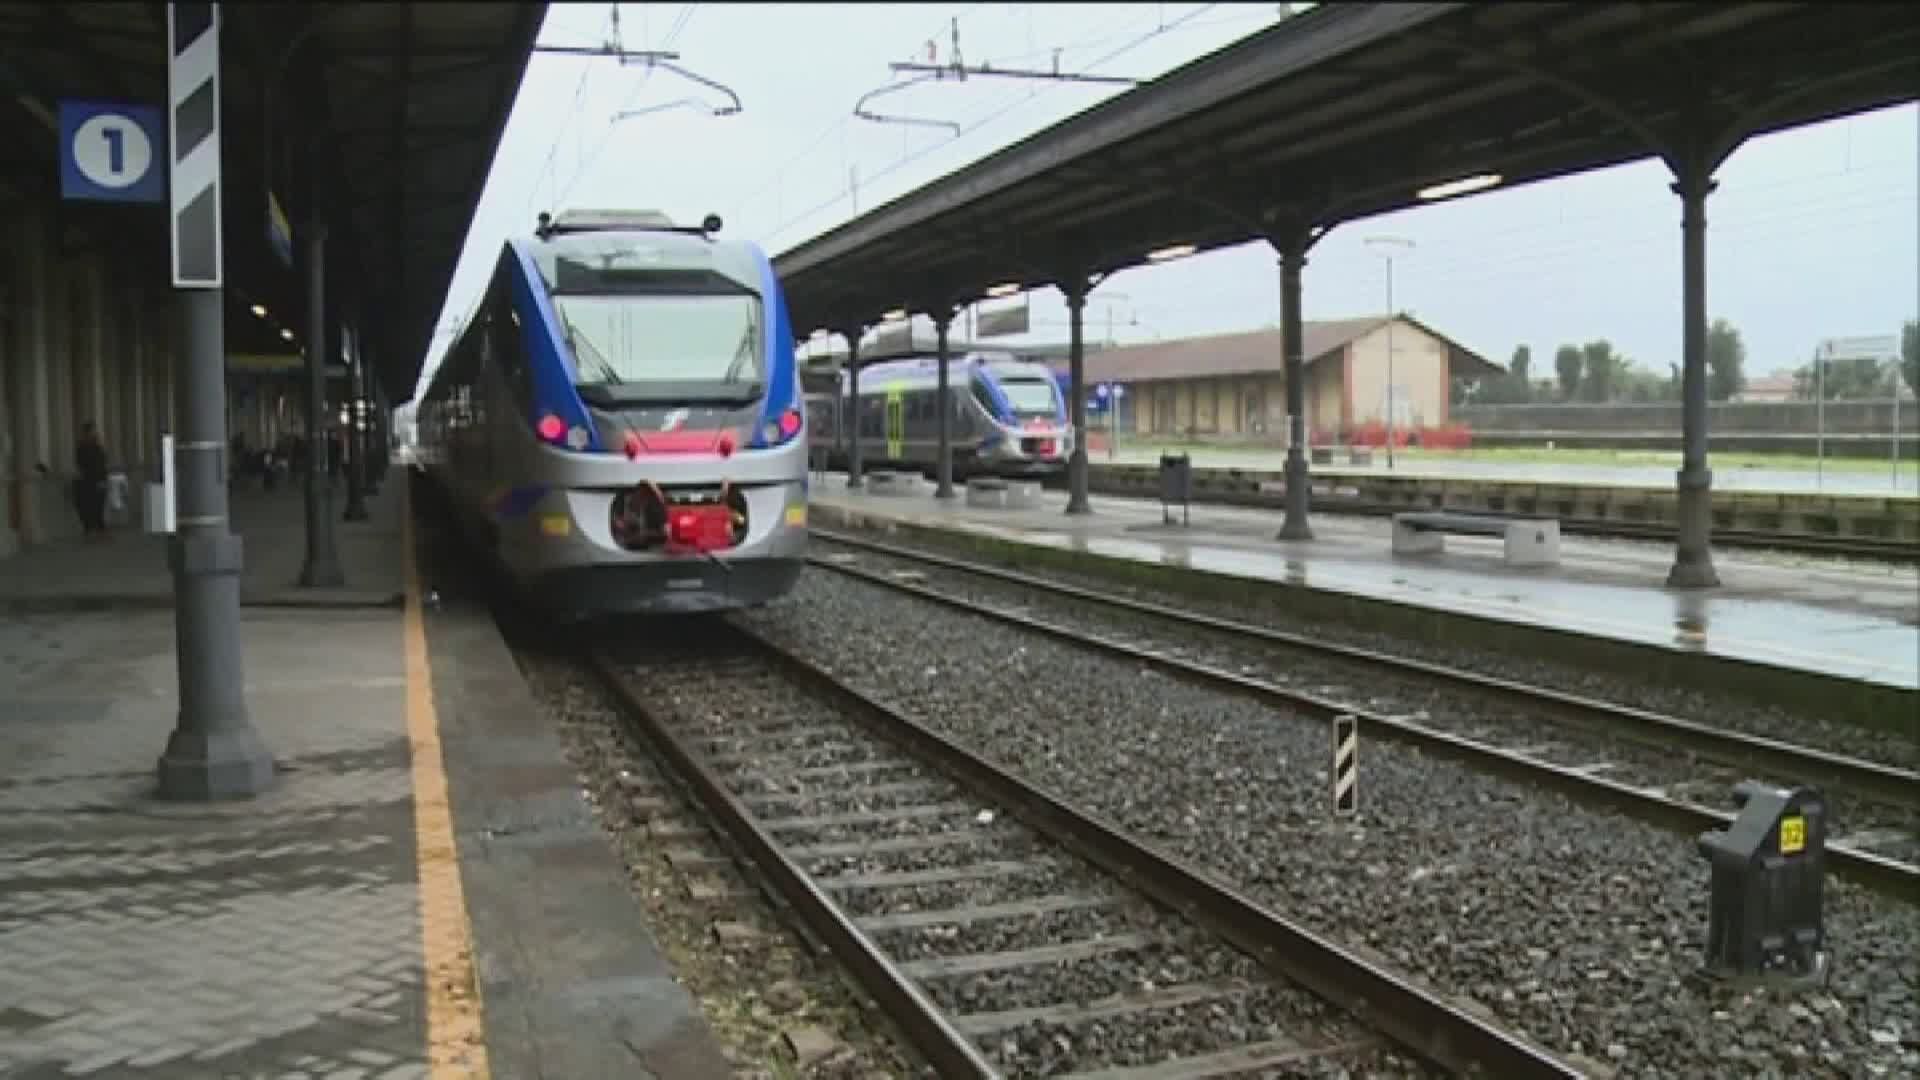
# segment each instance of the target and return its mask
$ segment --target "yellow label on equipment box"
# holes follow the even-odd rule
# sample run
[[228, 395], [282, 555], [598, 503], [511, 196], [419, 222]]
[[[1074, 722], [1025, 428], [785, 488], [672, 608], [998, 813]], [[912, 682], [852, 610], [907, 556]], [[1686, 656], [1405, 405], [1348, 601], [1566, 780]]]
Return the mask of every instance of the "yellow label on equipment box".
[[807, 510], [804, 504], [788, 505], [785, 509], [785, 524], [789, 526], [802, 526], [806, 524]]
[[1805, 818], [1797, 815], [1783, 818], [1779, 827], [1779, 846], [1781, 854], [1792, 854], [1802, 851], [1805, 846]]
[[542, 532], [546, 535], [556, 537], [564, 537], [570, 533], [571, 525], [570, 518], [564, 514], [547, 514], [541, 516], [540, 525]]

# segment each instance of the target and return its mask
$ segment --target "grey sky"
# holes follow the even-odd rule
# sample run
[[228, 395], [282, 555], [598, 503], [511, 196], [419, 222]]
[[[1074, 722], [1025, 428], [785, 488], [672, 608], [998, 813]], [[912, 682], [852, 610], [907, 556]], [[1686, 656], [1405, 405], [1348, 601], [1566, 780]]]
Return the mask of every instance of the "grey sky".
[[[1152, 77], [1276, 22], [1279, 4], [969, 4], [908, 5], [620, 4], [626, 47], [676, 49], [684, 66], [739, 93], [745, 112], [722, 119], [681, 107], [615, 123], [613, 113], [692, 98], [723, 104], [725, 97], [672, 74], [593, 59], [539, 55], [532, 60], [441, 321], [444, 327], [468, 312], [504, 236], [529, 230], [539, 209], [570, 206], [659, 208], [684, 221], [719, 212], [729, 235], [757, 240], [775, 255], [856, 215], [849, 173], [857, 177], [857, 208], [863, 212], [1122, 91], [1118, 88], [983, 79], [918, 86], [874, 101], [874, 110], [957, 122], [964, 132], [871, 123], [850, 115], [860, 95], [891, 82], [890, 61], [951, 58], [951, 20], [957, 17], [964, 62], [1046, 68], [1059, 48], [1061, 70]], [[1314, 249], [1304, 282], [1307, 318], [1333, 318], [1385, 309], [1385, 266], [1362, 241], [1381, 232], [1413, 239], [1417, 249], [1395, 261], [1395, 303], [1503, 364], [1516, 344], [1530, 344], [1542, 373], [1556, 344], [1605, 337], [1639, 364], [1660, 371], [1679, 356], [1679, 207], [1663, 165], [1645, 162], [1583, 176], [1487, 194], [1340, 226]], [[1709, 207], [1709, 313], [1738, 325], [1748, 345], [1750, 376], [1804, 364], [1819, 337], [1892, 332], [1920, 306], [1920, 110], [1909, 105], [1749, 142], [1722, 168]], [[1104, 337], [1110, 308], [1117, 341], [1139, 341], [1253, 327], [1277, 322], [1277, 284], [1271, 250], [1257, 244], [1116, 275], [1089, 302], [1089, 336]], [[553, 4], [541, 42], [594, 45], [609, 36], [611, 4]], [[1065, 307], [1050, 289], [1033, 297], [1036, 333], [1008, 341], [1064, 338]]]

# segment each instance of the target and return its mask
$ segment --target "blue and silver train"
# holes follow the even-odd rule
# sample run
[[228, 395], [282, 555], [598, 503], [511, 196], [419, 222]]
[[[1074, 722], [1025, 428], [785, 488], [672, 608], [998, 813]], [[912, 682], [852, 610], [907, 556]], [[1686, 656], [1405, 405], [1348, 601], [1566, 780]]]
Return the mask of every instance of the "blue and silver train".
[[[1066, 403], [1050, 368], [1003, 351], [973, 351], [949, 360], [948, 375], [953, 414], [949, 429], [954, 476], [985, 475], [1041, 477], [1062, 471], [1073, 446], [1074, 432], [1067, 418]], [[861, 366], [858, 415], [863, 467], [905, 469], [933, 475], [938, 461], [937, 355], [916, 355]], [[841, 371], [834, 386], [807, 393], [811, 446], [834, 468], [845, 468], [849, 441], [847, 376]]]
[[752, 243], [719, 240], [717, 216], [686, 228], [655, 212], [576, 211], [542, 218], [533, 236], [506, 240], [481, 303], [438, 368], [417, 411], [419, 467], [445, 492], [464, 526], [530, 599], [562, 617], [716, 611], [761, 604], [789, 592], [801, 572], [806, 544], [807, 454], [804, 405], [784, 296], [765, 253]]

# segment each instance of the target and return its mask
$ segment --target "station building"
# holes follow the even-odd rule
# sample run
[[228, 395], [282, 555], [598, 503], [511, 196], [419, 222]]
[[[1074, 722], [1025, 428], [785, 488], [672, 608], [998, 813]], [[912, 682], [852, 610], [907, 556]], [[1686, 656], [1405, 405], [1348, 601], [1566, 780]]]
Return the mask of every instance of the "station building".
[[[1107, 348], [1085, 354], [1087, 383], [1123, 386], [1121, 428], [1140, 435], [1284, 438], [1286, 419], [1285, 379], [1278, 327]], [[1414, 318], [1400, 314], [1303, 323], [1307, 428], [1316, 441], [1338, 441], [1357, 427], [1388, 419], [1389, 341], [1392, 347], [1395, 425], [1404, 428], [1439, 426], [1449, 422], [1449, 385], [1456, 376], [1476, 377], [1504, 371], [1499, 365]]]

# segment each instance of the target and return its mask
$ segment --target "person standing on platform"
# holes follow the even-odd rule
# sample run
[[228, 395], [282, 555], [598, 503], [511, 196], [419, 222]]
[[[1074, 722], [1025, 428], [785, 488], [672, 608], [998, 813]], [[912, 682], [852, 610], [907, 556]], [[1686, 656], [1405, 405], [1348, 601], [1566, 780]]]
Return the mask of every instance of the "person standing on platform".
[[75, 453], [76, 476], [74, 482], [74, 497], [85, 535], [89, 541], [107, 539], [105, 514], [107, 497], [108, 465], [106, 449], [92, 421], [84, 423]]

